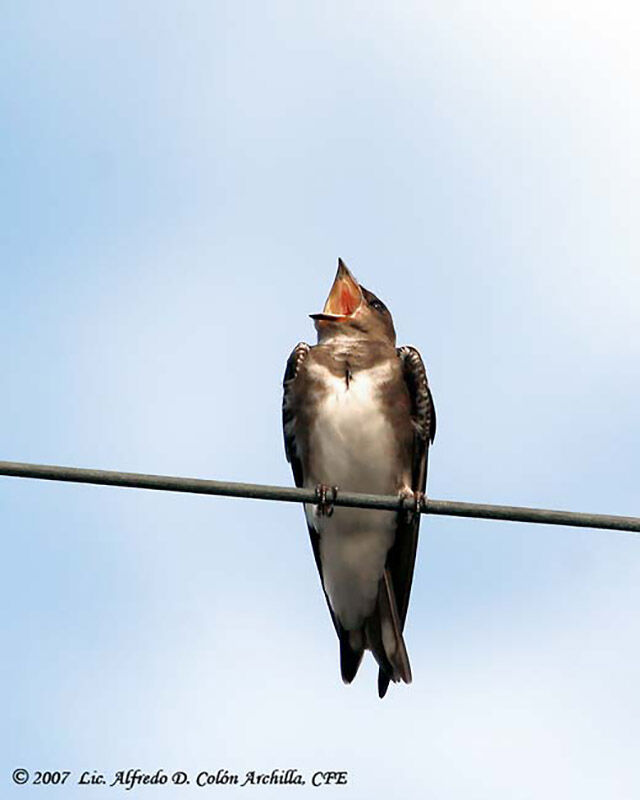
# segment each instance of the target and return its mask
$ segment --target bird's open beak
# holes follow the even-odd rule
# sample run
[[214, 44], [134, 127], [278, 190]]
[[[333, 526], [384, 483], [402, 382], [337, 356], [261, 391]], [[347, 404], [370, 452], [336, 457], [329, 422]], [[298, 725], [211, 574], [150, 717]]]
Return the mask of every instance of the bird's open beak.
[[351, 317], [360, 306], [363, 299], [363, 293], [358, 283], [341, 259], [338, 259], [338, 270], [322, 313], [311, 314], [310, 317], [315, 320], [334, 321], [342, 321]]

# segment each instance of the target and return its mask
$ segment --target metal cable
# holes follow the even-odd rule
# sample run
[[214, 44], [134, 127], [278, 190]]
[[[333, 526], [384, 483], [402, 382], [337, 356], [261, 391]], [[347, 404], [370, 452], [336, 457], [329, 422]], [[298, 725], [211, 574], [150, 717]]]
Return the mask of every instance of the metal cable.
[[[145, 489], [292, 502], [317, 503], [315, 490], [286, 487], [137, 473], [0, 461], [0, 475], [27, 478]], [[489, 519], [635, 532], [640, 532], [640, 518], [545, 509], [428, 499], [420, 512], [425, 514]], [[398, 510], [412, 507], [412, 501], [392, 495], [377, 495], [339, 491], [333, 505], [388, 510]]]

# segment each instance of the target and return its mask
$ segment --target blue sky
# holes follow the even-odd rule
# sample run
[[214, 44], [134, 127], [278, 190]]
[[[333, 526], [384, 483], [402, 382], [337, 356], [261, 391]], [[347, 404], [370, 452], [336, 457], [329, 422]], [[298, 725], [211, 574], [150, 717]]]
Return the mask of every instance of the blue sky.
[[[427, 364], [438, 411], [438, 434], [430, 463], [429, 490], [434, 497], [638, 515], [640, 306], [639, 14], [626, 3], [549, 3], [252, 3], [7, 3], [2, 8], [0, 318], [5, 383], [0, 398], [2, 459], [289, 484], [280, 430], [281, 376], [295, 342], [315, 339], [308, 313], [321, 309], [340, 255], [364, 284], [381, 296], [393, 311], [400, 342], [418, 346]], [[425, 518], [406, 635], [415, 681], [378, 701], [371, 658], [350, 688], [340, 684], [337, 645], [315, 572], [302, 511], [294, 506], [5, 479], [0, 480], [4, 630], [3, 796], [29, 798], [41, 787], [13, 787], [12, 768], [114, 771], [118, 769], [348, 769], [347, 797], [436, 797], [440, 800], [638, 797], [640, 560], [637, 536], [482, 521]], [[100, 794], [100, 789], [66, 787], [65, 798]], [[243, 789], [242, 796], [279, 797], [278, 791]], [[197, 795], [164, 787], [162, 797]]]

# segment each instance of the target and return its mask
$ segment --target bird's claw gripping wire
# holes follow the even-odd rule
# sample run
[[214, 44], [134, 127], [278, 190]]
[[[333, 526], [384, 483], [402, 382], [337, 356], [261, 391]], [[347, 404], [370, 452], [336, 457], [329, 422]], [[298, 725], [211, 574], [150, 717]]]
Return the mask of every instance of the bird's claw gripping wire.
[[409, 516], [414, 516], [419, 519], [420, 516], [426, 507], [427, 501], [426, 494], [420, 491], [414, 491], [406, 489], [401, 491], [400, 494], [404, 501], [404, 508]]
[[[334, 511], [334, 505], [338, 492], [338, 486], [329, 486], [325, 484], [318, 484], [315, 489], [316, 499], [317, 500], [316, 507], [318, 515], [321, 516], [331, 517]], [[330, 499], [328, 499], [328, 495], [329, 491], [331, 495]]]
[[426, 507], [427, 499], [426, 494], [420, 491], [414, 492], [414, 505], [413, 512], [418, 515], [422, 514]]

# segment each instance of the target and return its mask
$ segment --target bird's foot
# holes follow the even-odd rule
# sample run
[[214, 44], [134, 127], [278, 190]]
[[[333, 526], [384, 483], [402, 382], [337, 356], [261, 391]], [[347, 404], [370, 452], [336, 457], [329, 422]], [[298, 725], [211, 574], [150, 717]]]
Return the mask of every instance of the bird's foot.
[[[334, 503], [338, 493], [338, 486], [329, 486], [321, 483], [316, 486], [315, 491], [317, 501], [316, 506], [317, 515], [322, 516], [331, 517], [334, 510]], [[330, 499], [327, 497], [330, 493]]]
[[400, 496], [404, 501], [403, 507], [407, 514], [419, 518], [426, 506], [427, 500], [426, 494], [420, 491], [413, 491], [407, 488], [403, 488], [400, 492]]

